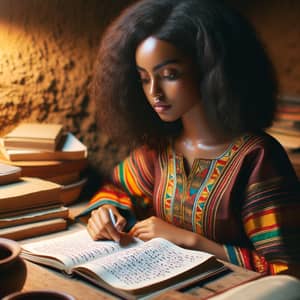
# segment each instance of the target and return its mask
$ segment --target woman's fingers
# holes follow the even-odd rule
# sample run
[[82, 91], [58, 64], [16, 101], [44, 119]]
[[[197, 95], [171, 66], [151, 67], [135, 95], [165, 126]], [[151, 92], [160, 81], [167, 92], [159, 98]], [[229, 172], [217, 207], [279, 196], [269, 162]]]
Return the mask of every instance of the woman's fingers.
[[117, 211], [117, 213], [115, 213], [116, 219], [116, 226], [115, 226], [117, 230], [121, 232], [122, 231], [123, 231], [127, 223], [126, 219]]
[[89, 219], [87, 228], [91, 235], [94, 240], [103, 239], [109, 239], [109, 235], [106, 230], [106, 229], [103, 225], [100, 218], [99, 217], [97, 212], [95, 210], [92, 214], [91, 218]]
[[94, 226], [97, 227], [100, 232], [103, 228], [103, 225], [100, 218], [98, 211], [99, 210], [93, 210], [91, 214], [91, 219], [90, 217], [89, 222], [93, 223]]
[[136, 226], [133, 228], [132, 229], [129, 234], [134, 237], [138, 238], [145, 241], [148, 240], [150, 240], [153, 236], [152, 232], [148, 230], [150, 229], [145, 225], [140, 225], [142, 226]]
[[148, 233], [150, 232], [144, 232], [146, 233], [141, 233], [136, 235], [135, 238], [137, 238], [141, 240], [146, 241], [151, 240], [153, 238], [152, 234]]
[[147, 220], [143, 220], [145, 221], [137, 222], [130, 231], [130, 235], [137, 237], [139, 237], [143, 234], [146, 234], [150, 232], [150, 225], [148, 221]]
[[90, 221], [87, 225], [87, 228], [88, 232], [92, 238], [94, 240], [105, 239], [105, 236], [101, 234], [97, 228], [95, 228], [95, 227]]
[[[103, 239], [113, 240], [120, 242], [121, 232], [127, 224], [126, 220], [119, 212], [115, 206], [109, 205], [105, 205], [91, 212], [91, 216], [88, 221], [87, 229], [89, 233], [94, 240]], [[110, 215], [109, 210], [113, 211], [113, 217]]]
[[99, 219], [100, 219], [102, 224], [105, 229], [106, 233], [109, 235], [110, 239], [112, 239], [115, 241], [119, 242], [120, 238], [120, 234], [119, 232], [114, 225], [109, 214], [109, 213], [108, 209], [104, 208], [103, 209], [99, 209]]

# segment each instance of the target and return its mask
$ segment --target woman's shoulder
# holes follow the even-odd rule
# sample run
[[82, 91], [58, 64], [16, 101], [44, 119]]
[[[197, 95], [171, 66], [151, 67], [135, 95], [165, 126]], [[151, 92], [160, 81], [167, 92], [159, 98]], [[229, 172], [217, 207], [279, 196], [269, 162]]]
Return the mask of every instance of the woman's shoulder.
[[132, 156], [141, 157], [153, 158], [157, 157], [158, 153], [158, 151], [157, 150], [150, 147], [146, 145], [143, 145], [136, 148], [132, 151], [130, 155]]
[[263, 168], [269, 170], [270, 172], [276, 170], [278, 173], [296, 177], [293, 166], [286, 151], [279, 141], [267, 133], [262, 131], [261, 133], [251, 134], [243, 137], [244, 139], [243, 147], [240, 147], [246, 150], [241, 152], [242, 159], [250, 166]]
[[243, 140], [242, 145], [246, 147], [247, 147], [248, 150], [253, 151], [262, 151], [266, 154], [275, 152], [282, 153], [286, 154], [286, 151], [279, 141], [269, 134], [265, 132], [261, 132], [248, 134], [243, 135], [241, 138]]
[[148, 168], [150, 168], [154, 166], [156, 161], [158, 161], [158, 159], [159, 151], [148, 146], [144, 145], [142, 145], [132, 150], [129, 155], [125, 161], [126, 163], [126, 161], [130, 164], [138, 165], [141, 166], [141, 165], [148, 166]]

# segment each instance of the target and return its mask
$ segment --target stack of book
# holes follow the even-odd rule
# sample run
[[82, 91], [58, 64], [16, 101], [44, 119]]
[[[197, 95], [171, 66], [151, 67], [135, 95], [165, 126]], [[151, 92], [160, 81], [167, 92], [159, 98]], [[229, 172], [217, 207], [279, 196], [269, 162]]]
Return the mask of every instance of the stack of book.
[[18, 240], [43, 234], [62, 230], [67, 228], [68, 208], [62, 205], [61, 200], [61, 186], [53, 182], [31, 177], [21, 177], [22, 169], [16, 166], [0, 163], [0, 237]]
[[300, 98], [294, 97], [286, 97], [288, 96], [279, 98], [278, 102], [278, 106], [274, 122], [271, 128], [270, 127], [267, 132], [277, 139], [285, 148], [293, 164], [299, 178], [300, 178]]
[[62, 124], [22, 123], [0, 139], [0, 162], [16, 166], [21, 167], [22, 171], [22, 176], [31, 177], [36, 177], [57, 183], [62, 186], [61, 200], [66, 206], [77, 200], [86, 182], [86, 178], [82, 175], [87, 166], [87, 147], [80, 142], [71, 132], [65, 132]]

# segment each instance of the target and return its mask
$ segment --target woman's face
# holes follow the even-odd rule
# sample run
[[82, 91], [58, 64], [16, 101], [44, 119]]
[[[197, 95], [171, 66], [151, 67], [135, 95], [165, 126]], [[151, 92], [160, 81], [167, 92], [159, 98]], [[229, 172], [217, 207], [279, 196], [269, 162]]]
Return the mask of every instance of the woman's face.
[[150, 104], [163, 121], [170, 122], [177, 120], [183, 117], [191, 111], [200, 106], [200, 93], [197, 81], [195, 69], [191, 61], [174, 46], [166, 41], [160, 40], [154, 37], [150, 37], [141, 42], [136, 51], [136, 61], [137, 69], [139, 73], [144, 92]]

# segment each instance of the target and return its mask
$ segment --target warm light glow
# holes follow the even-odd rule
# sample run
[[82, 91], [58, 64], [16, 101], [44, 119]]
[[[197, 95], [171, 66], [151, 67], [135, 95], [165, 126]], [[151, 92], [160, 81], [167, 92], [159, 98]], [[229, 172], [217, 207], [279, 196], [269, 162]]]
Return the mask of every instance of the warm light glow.
[[2, 97], [2, 88], [10, 85], [14, 82], [14, 78], [18, 77], [19, 78], [21, 74], [16, 75], [16, 64], [23, 54], [24, 49], [22, 46], [26, 39], [26, 35], [23, 29], [12, 23], [10, 23], [0, 20], [0, 73], [0, 102]]

